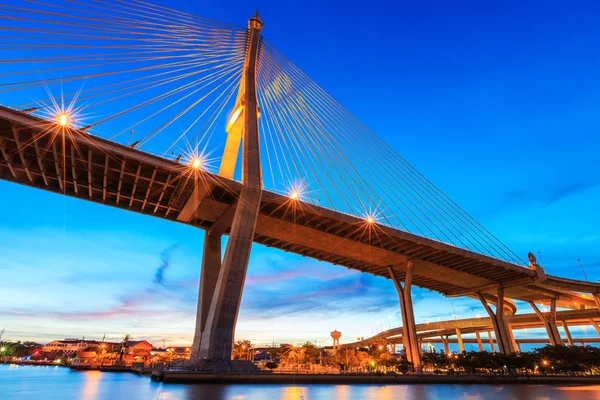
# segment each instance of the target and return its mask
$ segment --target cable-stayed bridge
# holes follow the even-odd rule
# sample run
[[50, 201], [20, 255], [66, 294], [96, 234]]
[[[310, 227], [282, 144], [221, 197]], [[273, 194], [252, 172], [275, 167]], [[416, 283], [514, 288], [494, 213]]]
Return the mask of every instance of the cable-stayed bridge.
[[[261, 36], [263, 24], [256, 14], [245, 29], [137, 0], [128, 2], [99, 0], [90, 2], [35, 2], [0, 6], [3, 50], [0, 91], [0, 177], [9, 181], [195, 226], [206, 230], [193, 355], [198, 359], [229, 360], [252, 242], [258, 243], [394, 280], [398, 292], [404, 325], [402, 339], [408, 357], [418, 369], [420, 357], [411, 296], [412, 284], [451, 296], [468, 296], [480, 299], [490, 316], [500, 352], [516, 350], [505, 317], [517, 311], [513, 299], [529, 302], [545, 325], [551, 342], [559, 343], [555, 308], [595, 308], [600, 304], [598, 284], [547, 276], [532, 256], [527, 264], [402, 158]], [[221, 236], [230, 236], [223, 256]], [[536, 304], [548, 305], [551, 311], [540, 310]]]

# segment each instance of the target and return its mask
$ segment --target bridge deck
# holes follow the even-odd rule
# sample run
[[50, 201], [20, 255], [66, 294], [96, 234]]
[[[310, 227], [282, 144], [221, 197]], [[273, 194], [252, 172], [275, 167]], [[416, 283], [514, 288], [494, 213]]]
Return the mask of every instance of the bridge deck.
[[[469, 334], [478, 331], [492, 331], [493, 327], [490, 318], [486, 317], [480, 318], [471, 318], [454, 320], [436, 321], [418, 324], [416, 326], [417, 336], [425, 342], [429, 342], [442, 336], [452, 336], [456, 335], [456, 328], [460, 329], [462, 335]], [[596, 322], [600, 321], [600, 310], [588, 309], [586, 310], [572, 310], [560, 311], [556, 313], [556, 318], [557, 324], [568, 323], [568, 327], [579, 326], [586, 326], [590, 325], [592, 320]], [[402, 344], [403, 327], [398, 327], [384, 331], [360, 341], [342, 344], [342, 346], [353, 347], [359, 347], [366, 346], [380, 342]], [[536, 314], [532, 313], [526, 314], [518, 314], [507, 317], [507, 322], [512, 329], [543, 329], [544, 325]]]
[[[0, 179], [152, 216], [185, 223], [207, 230], [218, 222], [227, 233], [242, 184], [208, 173], [196, 174], [187, 166], [78, 131], [55, 135], [56, 126], [30, 115], [0, 106]], [[581, 299], [568, 290], [584, 290], [593, 293], [600, 293], [600, 285], [584, 282], [553, 278], [560, 286], [536, 284], [537, 273], [533, 270], [391, 228], [378, 225], [370, 236], [362, 219], [310, 204], [300, 202], [292, 208], [290, 198], [264, 190], [254, 242], [368, 273], [389, 278], [388, 267], [392, 266], [402, 280], [409, 260], [414, 263], [414, 284], [447, 295], [469, 295], [476, 291], [493, 293], [500, 286], [505, 287], [506, 297], [529, 301], [543, 302], [558, 295], [560, 306], [573, 308], [574, 301], [579, 301], [578, 309], [581, 305], [595, 306], [591, 299]]]

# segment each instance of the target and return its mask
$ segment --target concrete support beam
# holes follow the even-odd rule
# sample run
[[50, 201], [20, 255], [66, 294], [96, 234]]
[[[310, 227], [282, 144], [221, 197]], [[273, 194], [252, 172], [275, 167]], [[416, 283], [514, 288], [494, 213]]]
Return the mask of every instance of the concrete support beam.
[[199, 358], [213, 360], [231, 360], [235, 329], [252, 245], [258, 217], [262, 191], [262, 179], [258, 125], [258, 109], [256, 93], [256, 64], [262, 23], [256, 14], [249, 22], [249, 35], [246, 62], [242, 79], [244, 90], [242, 97], [244, 105], [244, 130], [242, 157], [243, 164], [242, 173], [242, 188], [235, 211], [228, 241], [205, 326], [201, 339]]
[[457, 342], [458, 340], [459, 348], [459, 352], [461, 353], [465, 352], [464, 343], [462, 338], [461, 331], [459, 328], [456, 328]]
[[201, 278], [200, 279], [198, 300], [194, 338], [192, 348], [192, 360], [197, 361], [200, 356], [200, 350], [203, 332], [205, 332], [206, 324], [219, 275], [221, 268], [221, 235], [215, 235], [206, 230], [204, 238], [204, 244], [202, 260]]
[[574, 346], [574, 343], [568, 327], [567, 322], [563, 320], [562, 323], [565, 334], [567, 338], [567, 340], [570, 346]]
[[600, 310], [600, 295], [595, 293], [593, 294], [592, 294], [594, 302], [595, 303], [597, 308]]
[[400, 282], [392, 268], [388, 267], [389, 274], [396, 287], [399, 297], [401, 311], [403, 322], [403, 343], [407, 356], [408, 361], [413, 363], [414, 368], [419, 373], [421, 369], [421, 357], [417, 335], [412, 302], [411, 291], [413, 275], [413, 262], [407, 261], [407, 269], [405, 277], [404, 286]]
[[443, 344], [444, 346], [444, 351], [447, 356], [450, 352], [448, 339], [447, 335], [444, 339], [444, 336], [440, 336]]
[[482, 343], [481, 336], [479, 331], [475, 331], [478, 347], [479, 351], [482, 352], [484, 351], [483, 345]]
[[509, 334], [513, 349], [514, 349], [516, 352], [518, 348], [517, 343], [514, 336], [514, 332], [511, 325], [508, 325], [508, 330]]
[[532, 308], [543, 324], [547, 332], [551, 345], [563, 345], [563, 342], [560, 336], [556, 323], [556, 299], [551, 299], [551, 308], [550, 312], [542, 313], [534, 302], [530, 301], [529, 303]]
[[510, 334], [505, 317], [504, 302], [504, 288], [499, 288], [496, 303], [496, 312], [494, 312], [489, 305], [488, 302], [481, 293], [477, 294], [479, 298], [490, 317], [497, 342], [499, 352], [505, 354], [509, 354], [516, 351], [510, 338]]
[[208, 193], [210, 189], [209, 184], [203, 180], [196, 176], [196, 183], [194, 189], [192, 193], [181, 210], [177, 217], [177, 221], [187, 223], [191, 221], [196, 211], [202, 203]]

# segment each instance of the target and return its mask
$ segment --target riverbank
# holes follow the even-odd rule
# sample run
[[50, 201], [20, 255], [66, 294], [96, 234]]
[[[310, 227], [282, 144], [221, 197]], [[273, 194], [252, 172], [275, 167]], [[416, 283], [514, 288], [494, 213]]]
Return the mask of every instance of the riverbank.
[[0, 365], [0, 397], [15, 400], [43, 399], [48, 400], [64, 400], [93, 399], [98, 400], [167, 399], [223, 400], [240, 399], [263, 400], [292, 399], [355, 399], [359, 400], [394, 399], [412, 400], [449, 399], [465, 400], [474, 399], [497, 400], [518, 399], [577, 400], [598, 400], [598, 386], [556, 382], [552, 386], [535, 383], [512, 385], [498, 381], [491, 384], [462, 384], [455, 381], [450, 384], [381, 384], [377, 382], [361, 384], [308, 384], [300, 383], [255, 385], [257, 384], [228, 384], [224, 383], [196, 384], [163, 384], [133, 373], [105, 373], [98, 371], [73, 371], [67, 368], [44, 366], [32, 366]]
[[424, 374], [402, 375], [356, 375], [334, 374], [270, 374], [210, 373], [197, 373], [181, 371], [155, 371], [152, 376], [152, 380], [167, 383], [244, 384], [375, 384], [393, 385], [420, 384], [532, 384], [567, 385], [571, 384], [578, 385], [600, 385], [600, 377], [576, 376], [518, 376], [486, 375], [432, 375]]

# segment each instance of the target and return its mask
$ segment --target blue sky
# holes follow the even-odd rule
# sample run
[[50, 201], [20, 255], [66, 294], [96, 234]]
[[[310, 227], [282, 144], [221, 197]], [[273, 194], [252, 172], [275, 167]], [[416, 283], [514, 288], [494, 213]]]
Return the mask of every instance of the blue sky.
[[[595, 18], [600, 8], [593, 3], [510, 2], [394, 2], [352, 6], [345, 2], [188, 2], [180, 0], [162, 4], [242, 26], [258, 7], [265, 25], [263, 35], [466, 210], [524, 259], [528, 251], [539, 252], [548, 273], [582, 279], [576, 259], [581, 259], [590, 280], [600, 280], [600, 218], [596, 205], [600, 203], [599, 111], [600, 29]], [[48, 340], [63, 336], [118, 337], [128, 331], [135, 337], [173, 344], [188, 344], [192, 337], [203, 233], [190, 227], [0, 182], [0, 328], [6, 328], [6, 338]], [[260, 343], [315, 341], [329, 343], [328, 333], [336, 328], [349, 340], [400, 323], [397, 296], [391, 282], [255, 245], [252, 255], [236, 335]], [[453, 306], [459, 318], [485, 313], [479, 302], [469, 299], [448, 299], [427, 290], [414, 290], [417, 322], [452, 318]], [[156, 282], [155, 273], [166, 260], [163, 281]]]

